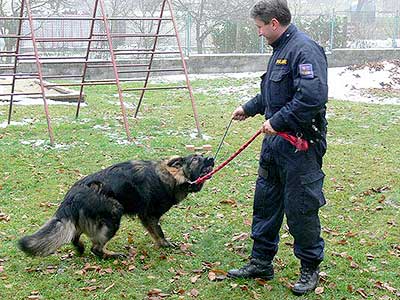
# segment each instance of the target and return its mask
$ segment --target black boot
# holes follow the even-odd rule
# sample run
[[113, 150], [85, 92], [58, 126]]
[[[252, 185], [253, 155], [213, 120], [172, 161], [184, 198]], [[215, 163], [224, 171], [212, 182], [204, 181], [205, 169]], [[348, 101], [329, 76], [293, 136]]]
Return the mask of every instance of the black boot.
[[271, 280], [274, 276], [274, 272], [272, 262], [268, 260], [264, 260], [252, 258], [249, 263], [243, 266], [242, 268], [229, 270], [227, 276], [233, 278], [261, 278], [267, 280]]
[[301, 272], [299, 280], [296, 282], [292, 288], [292, 292], [296, 295], [302, 295], [308, 292], [315, 290], [318, 284], [319, 280], [319, 268], [317, 267], [303, 266], [301, 268]]

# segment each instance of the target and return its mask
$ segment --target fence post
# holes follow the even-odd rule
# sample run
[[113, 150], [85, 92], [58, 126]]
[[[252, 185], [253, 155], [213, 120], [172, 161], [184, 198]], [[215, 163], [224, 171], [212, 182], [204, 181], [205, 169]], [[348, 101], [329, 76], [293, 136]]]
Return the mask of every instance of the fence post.
[[262, 36], [260, 36], [259, 39], [259, 43], [260, 47], [259, 48], [261, 53], [264, 53], [265, 51], [264, 47], [265, 49], [264, 41]]
[[330, 35], [329, 46], [329, 50], [332, 51], [333, 49], [334, 43], [334, 39], [335, 21], [336, 18], [335, 13], [335, 9], [333, 9], [332, 12], [331, 16], [330, 29]]
[[394, 28], [393, 33], [392, 46], [393, 48], [397, 48], [398, 46], [397, 42], [397, 38], [399, 38], [400, 40], [400, 18], [399, 9], [398, 11], [397, 9], [396, 14], [394, 21]]
[[186, 46], [185, 51], [185, 55], [188, 56], [190, 55], [191, 41], [191, 22], [192, 22], [190, 13], [188, 13], [186, 19], [186, 42], [185, 40]]

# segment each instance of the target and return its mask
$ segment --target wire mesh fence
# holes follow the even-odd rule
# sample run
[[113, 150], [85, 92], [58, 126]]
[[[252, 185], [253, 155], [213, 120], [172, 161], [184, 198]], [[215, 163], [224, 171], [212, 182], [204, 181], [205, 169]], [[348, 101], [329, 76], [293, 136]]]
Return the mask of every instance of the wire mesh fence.
[[[399, 11], [390, 12], [386, 11], [357, 12], [351, 11], [332, 11], [331, 13], [319, 14], [303, 14], [293, 16], [292, 22], [301, 30], [305, 32], [309, 35], [328, 51], [333, 49], [342, 48], [400, 48], [400, 15]], [[212, 31], [202, 46], [203, 53], [263, 53], [273, 51], [270, 47], [266, 45], [263, 38], [258, 37], [256, 29], [252, 20], [248, 20], [234, 21], [228, 20], [217, 26]], [[196, 29], [189, 18], [180, 20], [185, 24], [181, 33], [185, 35], [185, 45], [187, 53], [199, 53], [198, 48], [198, 43], [194, 37], [196, 36]]]
[[[328, 51], [339, 48], [400, 48], [400, 11], [377, 11], [365, 12], [343, 11], [333, 11], [325, 14], [304, 14], [294, 15], [292, 21], [298, 28], [308, 34]], [[248, 19], [234, 20], [221, 20], [216, 24], [209, 24], [209, 28], [202, 24], [198, 24], [188, 15], [184, 13], [178, 13], [176, 17], [185, 55], [202, 54], [239, 53], [263, 53], [270, 52], [271, 48], [266, 44], [264, 39], [257, 36], [257, 31], [253, 21]], [[76, 37], [87, 38], [89, 29], [88, 21], [74, 19], [71, 15], [70, 19], [54, 21], [50, 20], [41, 20], [36, 22], [37, 36], [66, 37]], [[77, 43], [60, 42], [56, 42], [39, 45], [40, 50], [50, 54], [55, 52], [59, 55], [71, 55], [84, 50], [87, 46], [85, 42]], [[110, 27], [114, 33], [152, 33], [156, 26], [147, 22], [133, 21], [131, 22], [113, 22]], [[139, 38], [115, 38], [113, 41], [115, 49], [136, 48], [142, 48], [152, 43], [152, 38], [141, 37]], [[158, 49], [174, 51], [178, 45], [169, 39], [160, 39], [158, 43]], [[13, 41], [0, 38], [0, 51], [14, 49]], [[17, 27], [9, 23], [13, 20], [0, 20], [0, 28], [7, 28], [8, 32], [17, 31]], [[163, 27], [164, 34], [172, 33], [173, 29], [171, 25]], [[21, 46], [29, 51], [30, 43], [25, 43]], [[23, 32], [29, 32], [26, 23], [23, 28]]]

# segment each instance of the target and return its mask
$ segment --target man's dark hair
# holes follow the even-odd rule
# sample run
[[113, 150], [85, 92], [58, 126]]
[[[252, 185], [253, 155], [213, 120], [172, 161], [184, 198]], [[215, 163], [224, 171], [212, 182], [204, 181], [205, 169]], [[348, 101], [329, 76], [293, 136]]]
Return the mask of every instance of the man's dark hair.
[[291, 14], [287, 4], [287, 0], [261, 0], [253, 6], [250, 12], [251, 17], [254, 19], [259, 19], [267, 24], [274, 18], [278, 20], [281, 25], [285, 26], [290, 24], [291, 20]]

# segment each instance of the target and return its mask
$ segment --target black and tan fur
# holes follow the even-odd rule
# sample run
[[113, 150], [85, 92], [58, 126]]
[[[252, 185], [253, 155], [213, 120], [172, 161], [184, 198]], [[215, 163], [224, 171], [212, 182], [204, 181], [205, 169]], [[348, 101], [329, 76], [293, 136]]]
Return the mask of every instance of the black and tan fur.
[[79, 240], [82, 233], [88, 236], [92, 243], [91, 251], [96, 255], [103, 258], [124, 256], [123, 254], [115, 253], [106, 250], [105, 245], [116, 233], [119, 228], [122, 215], [137, 215], [158, 246], [172, 246], [165, 238], [159, 223], [160, 217], [174, 205], [180, 202], [190, 193], [201, 191], [202, 184], [198, 185], [191, 183], [199, 177], [211, 171], [214, 164], [213, 158], [206, 158], [200, 155], [191, 155], [186, 157], [177, 157], [163, 161], [129, 161], [113, 165], [96, 173], [87, 176], [76, 182], [67, 193], [63, 201], [53, 217], [35, 233], [20, 239], [18, 245], [21, 250], [30, 255], [41, 256], [46, 256], [54, 252], [64, 244], [71, 242], [81, 255], [84, 251], [84, 244]]

